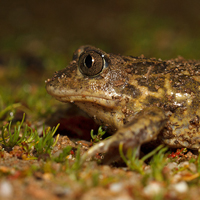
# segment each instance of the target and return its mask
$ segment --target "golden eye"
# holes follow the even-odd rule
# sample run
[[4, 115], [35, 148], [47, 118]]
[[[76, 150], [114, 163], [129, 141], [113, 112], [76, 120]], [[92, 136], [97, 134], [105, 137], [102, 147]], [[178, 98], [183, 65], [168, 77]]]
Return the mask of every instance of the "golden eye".
[[106, 63], [103, 55], [100, 54], [95, 51], [88, 51], [90, 52], [85, 52], [80, 55], [79, 62], [79, 68], [82, 74], [88, 76], [95, 76], [99, 74], [103, 69]]

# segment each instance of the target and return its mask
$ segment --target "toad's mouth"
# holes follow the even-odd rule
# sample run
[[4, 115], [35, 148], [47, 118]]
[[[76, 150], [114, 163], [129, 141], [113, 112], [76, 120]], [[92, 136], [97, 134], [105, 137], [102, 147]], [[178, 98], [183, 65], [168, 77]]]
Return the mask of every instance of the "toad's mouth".
[[56, 99], [62, 102], [68, 102], [73, 103], [77, 104], [75, 103], [79, 103], [82, 102], [80, 103], [88, 102], [86, 103], [96, 104], [106, 107], [112, 108], [116, 106], [116, 102], [115, 100], [104, 97], [101, 97], [93, 95], [88, 95], [80, 94], [82, 95], [76, 94], [72, 95], [60, 96], [54, 96]]
[[116, 106], [118, 101], [119, 101], [119, 96], [118, 98], [114, 98], [113, 95], [108, 94], [110, 93], [102, 92], [103, 93], [99, 92], [98, 93], [93, 92], [93, 94], [84, 90], [80, 91], [81, 90], [77, 91], [68, 89], [68, 90], [54, 88], [53, 86], [47, 84], [46, 86], [47, 92], [58, 100], [62, 102], [69, 102], [77, 104], [80, 103], [87, 103], [96, 104], [100, 105], [104, 107], [112, 108]]

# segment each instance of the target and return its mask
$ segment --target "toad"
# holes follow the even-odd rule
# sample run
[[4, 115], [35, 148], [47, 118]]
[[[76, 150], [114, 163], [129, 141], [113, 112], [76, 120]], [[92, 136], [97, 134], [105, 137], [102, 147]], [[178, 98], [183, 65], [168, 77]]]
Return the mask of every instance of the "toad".
[[130, 148], [140, 148], [141, 145], [150, 141], [161, 143], [173, 148], [179, 148], [184, 147], [198, 150], [200, 147], [200, 131], [199, 127], [200, 109], [200, 62], [192, 60], [186, 60], [180, 57], [175, 59], [165, 60], [144, 57], [143, 55], [138, 57], [110, 54], [92, 46], [82, 46], [74, 52], [73, 59], [67, 67], [55, 73], [54, 76], [46, 81], [46, 89], [48, 93], [60, 101], [73, 103], [86, 112], [99, 124], [106, 126], [108, 131], [116, 133], [108, 139], [100, 142], [89, 149], [83, 157], [85, 159], [94, 155], [98, 152], [105, 152], [105, 160], [109, 162], [119, 157], [119, 143], [123, 144], [123, 151], [125, 152]]

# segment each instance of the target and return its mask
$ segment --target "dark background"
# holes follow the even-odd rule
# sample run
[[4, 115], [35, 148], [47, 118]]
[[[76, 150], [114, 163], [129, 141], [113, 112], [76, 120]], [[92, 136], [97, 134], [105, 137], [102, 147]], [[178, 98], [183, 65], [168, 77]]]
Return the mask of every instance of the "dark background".
[[37, 56], [48, 56], [58, 54], [64, 55], [68, 59], [70, 59], [72, 52], [81, 45], [86, 44], [90, 44], [104, 49], [109, 52], [131, 55], [138, 55], [143, 54], [146, 56], [160, 57], [164, 59], [168, 59], [180, 55], [186, 58], [199, 59], [200, 45], [200, 4], [199, 0], [194, 0], [190, 1], [170, 0], [166, 1], [154, 0], [149, 1], [141, 0], [130, 1], [126, 0], [121, 1], [107, 0], [96, 1], [92, 0], [81, 1], [81, 0], [76, 1], [58, 0], [60, 1], [40, 0], [29, 1], [25, 0], [7, 0], [5, 1], [0, 1], [0, 56], [14, 56], [19, 54], [19, 52], [29, 52]]

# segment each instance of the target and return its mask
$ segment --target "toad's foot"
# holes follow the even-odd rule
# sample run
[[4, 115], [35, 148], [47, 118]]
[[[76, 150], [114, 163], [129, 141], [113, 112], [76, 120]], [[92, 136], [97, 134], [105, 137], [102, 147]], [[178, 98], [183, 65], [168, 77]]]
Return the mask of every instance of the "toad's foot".
[[92, 147], [83, 155], [82, 160], [83, 161], [95, 155], [96, 153], [105, 152], [105, 156], [103, 160], [103, 164], [108, 164], [113, 161], [114, 161], [120, 158], [119, 151], [119, 144], [122, 143], [123, 145], [123, 150], [126, 156], [126, 152], [129, 148], [134, 149], [132, 148], [137, 148], [139, 149], [142, 144], [152, 140], [152, 139], [156, 137], [159, 132], [163, 129], [167, 121], [167, 118], [163, 110], [159, 108], [155, 107], [151, 107], [143, 110], [136, 115], [130, 122], [120, 129], [119, 129], [115, 135], [108, 139], [101, 142], [100, 142]]

